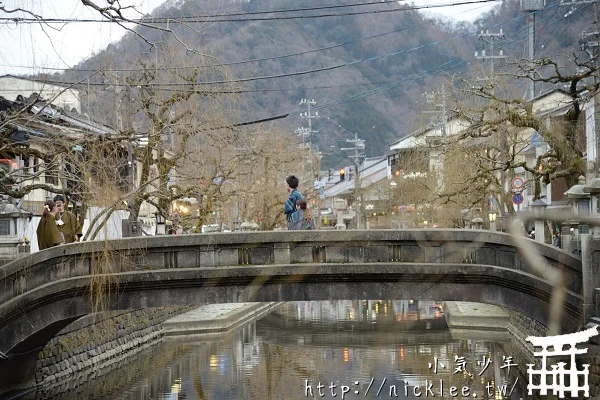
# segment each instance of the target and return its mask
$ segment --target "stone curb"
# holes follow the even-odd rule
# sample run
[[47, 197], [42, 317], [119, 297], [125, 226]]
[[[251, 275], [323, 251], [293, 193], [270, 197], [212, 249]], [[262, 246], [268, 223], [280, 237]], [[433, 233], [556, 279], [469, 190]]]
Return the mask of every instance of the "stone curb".
[[[258, 318], [272, 311], [284, 302], [271, 302], [269, 303], [243, 303], [244, 305], [238, 308], [211, 319], [205, 319], [197, 315], [197, 310], [182, 314], [165, 321], [163, 324], [163, 331], [166, 339], [170, 340], [173, 337], [185, 335], [188, 340], [199, 340], [208, 339], [212, 336], [216, 335], [221, 338], [223, 333], [227, 333], [252, 319]], [[214, 306], [213, 305], [201, 307], [203, 310]]]

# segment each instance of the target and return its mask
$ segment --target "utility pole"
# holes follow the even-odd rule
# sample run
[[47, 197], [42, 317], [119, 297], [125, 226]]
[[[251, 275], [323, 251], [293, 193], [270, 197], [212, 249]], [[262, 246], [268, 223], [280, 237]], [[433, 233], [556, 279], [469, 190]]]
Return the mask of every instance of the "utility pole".
[[[299, 127], [293, 132], [295, 133], [301, 138], [301, 142], [300, 147], [302, 152], [303, 151], [305, 150], [307, 146], [307, 139], [310, 135], [310, 132], [308, 128], [303, 127]], [[306, 176], [305, 175], [306, 163], [302, 161], [302, 177]], [[303, 114], [302, 112], [301, 115]]]
[[424, 94], [427, 103], [434, 105], [435, 110], [431, 111], [423, 111], [424, 114], [436, 114], [436, 116], [434, 124], [440, 127], [443, 137], [447, 136], [447, 124], [448, 120], [447, 113], [447, 94], [444, 86], [443, 85], [441, 91], [435, 91], [430, 93], [426, 92]]
[[132, 122], [131, 115], [131, 107], [132, 99], [131, 88], [128, 84], [126, 87], [126, 103], [125, 124], [125, 128], [127, 132], [130, 137], [129, 142], [127, 145], [127, 174], [128, 180], [129, 190], [133, 190], [136, 186], [135, 171], [135, 167], [133, 153], [133, 145], [134, 135]]
[[131, 114], [131, 88], [128, 84], [125, 88], [126, 102], [125, 106], [126, 110], [124, 114], [123, 109], [123, 101], [121, 97], [122, 88], [118, 72], [115, 71], [114, 78], [115, 104], [114, 102], [115, 112], [115, 129], [120, 136], [125, 131], [132, 136], [127, 145], [127, 167], [126, 167], [128, 190], [132, 190], [135, 186], [134, 166], [133, 159], [133, 149], [132, 144], [133, 140]]
[[[299, 128], [302, 135], [303, 143], [304, 148], [304, 138], [306, 134], [308, 137], [309, 155], [310, 169], [310, 178], [311, 190], [315, 190], [315, 182], [318, 177], [318, 171], [315, 172], [315, 160], [313, 159], [312, 138], [313, 134], [318, 133], [318, 131], [312, 131], [312, 119], [319, 118], [318, 111], [313, 114], [312, 111], [312, 106], [316, 106], [317, 103], [314, 99], [308, 100], [304, 98], [300, 100], [299, 106], [305, 105], [307, 107], [307, 111], [300, 113], [300, 117], [308, 120], [308, 130], [303, 130], [306, 128]], [[318, 189], [317, 188], [315, 199], [316, 200], [315, 207], [317, 212], [316, 227], [318, 229], [321, 223], [320, 206]]]
[[[492, 80], [492, 96], [494, 93], [494, 59], [505, 59], [506, 57], [501, 48], [496, 55], [494, 45], [496, 41], [502, 41], [506, 38], [501, 27], [499, 33], [490, 33], [488, 29], [484, 30], [482, 29], [478, 37], [484, 44], [481, 53], [475, 51], [475, 58], [483, 60], [490, 60], [490, 75], [487, 79]], [[500, 183], [502, 191], [500, 198], [500, 211], [503, 215], [505, 211], [505, 205], [504, 194], [506, 191], [506, 171], [501, 168], [500, 177]], [[506, 159], [506, 149], [507, 145], [506, 140], [506, 133], [502, 132], [500, 135], [500, 159], [502, 164], [504, 164]], [[489, 45], [489, 51], [486, 51], [486, 45]]]
[[528, 57], [530, 64], [530, 78], [529, 93], [528, 97], [531, 102], [535, 97], [534, 65], [535, 53], [535, 19], [536, 13], [542, 10], [546, 5], [546, 0], [521, 0], [521, 12], [528, 12], [528, 49], [529, 47]]
[[[586, 4], [597, 3], [597, 0], [576, 0], [566, 1], [562, 0], [559, 2], [559, 6], [566, 6], [570, 7], [569, 12], [568, 10], [566, 14], [564, 14], [564, 18], [566, 18], [573, 14], [576, 10], [576, 6], [579, 5]], [[545, 6], [545, 2], [544, 0], [544, 4]]]
[[347, 139], [346, 142], [353, 143], [355, 147], [347, 148], [341, 148], [342, 151], [354, 151], [355, 154], [348, 156], [353, 159], [355, 167], [355, 186], [354, 191], [356, 206], [357, 225], [357, 229], [361, 229], [361, 191], [360, 170], [359, 172], [361, 158], [365, 157], [363, 152], [366, 149], [365, 140], [359, 139], [357, 133], [355, 133], [355, 138], [351, 140], [352, 139]]
[[[596, 103], [595, 95], [591, 93], [585, 106], [586, 114], [590, 117], [586, 118], [586, 145], [588, 165], [587, 172], [588, 179], [594, 178], [597, 172], [598, 154], [598, 142], [597, 138], [599, 137], [597, 119], [598, 108], [595, 103]], [[597, 69], [598, 65], [597, 58], [599, 54], [600, 42], [600, 32], [582, 32], [580, 43], [581, 49], [588, 53], [593, 68]], [[593, 86], [595, 87], [598, 81], [597, 70], [593, 73]]]
[[528, 12], [528, 26], [529, 48], [529, 52], [528, 56], [531, 64], [529, 96], [530, 101], [534, 101], [535, 95], [534, 64], [535, 54], [535, 12]]
[[[484, 47], [480, 54], [477, 50], [475, 53], [475, 58], [483, 60], [490, 60], [490, 75], [489, 79], [494, 79], [494, 59], [505, 59], [506, 57], [503, 53], [502, 49], [498, 50], [498, 54], [495, 54], [495, 42], [504, 40], [506, 38], [501, 27], [499, 33], [490, 33], [488, 29], [484, 30], [482, 29], [478, 36], [478, 39], [483, 41]], [[489, 45], [489, 51], [485, 49], [486, 45]]]

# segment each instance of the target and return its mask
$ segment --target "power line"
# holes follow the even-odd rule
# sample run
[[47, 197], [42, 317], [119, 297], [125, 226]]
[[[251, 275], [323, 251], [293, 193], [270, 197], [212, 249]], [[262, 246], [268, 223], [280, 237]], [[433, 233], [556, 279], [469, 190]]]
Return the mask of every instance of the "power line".
[[[90, 82], [89, 86], [131, 86], [160, 88], [162, 86], [168, 86], [169, 91], [174, 86], [179, 87], [183, 86], [187, 87], [197, 85], [230, 84], [240, 82], [246, 82], [303, 75], [311, 73], [331, 70], [368, 61], [371, 61], [391, 56], [399, 55], [429, 47], [437, 46], [446, 42], [460, 38], [469, 35], [469, 32], [439, 41], [433, 42], [397, 52], [389, 53], [385, 55], [372, 57], [365, 59], [337, 65], [310, 70], [284, 74], [246, 78], [234, 80], [226, 81], [198, 82], [194, 83], [183, 83], [179, 82], [171, 83], [116, 83], [110, 84], [106, 83]], [[43, 80], [43, 83], [63, 85], [71, 85], [75, 82], [62, 81]], [[217, 93], [244, 93], [245, 89], [228, 89]], [[492, 27], [500, 26], [525, 17], [519, 16], [494, 25]], [[253, 90], [257, 92], [262, 90]]]
[[[389, 4], [397, 4], [401, 2], [397, 0], [380, 0], [376, 3], [360, 3], [336, 5], [290, 9], [271, 10], [267, 10], [239, 13], [224, 13], [217, 15], [221, 17], [242, 16], [249, 15], [272, 14], [292, 12], [311, 11], [329, 9], [343, 8]], [[192, 19], [201, 17], [210, 18], [216, 15], [205, 14], [204, 15], [190, 16], [181, 16], [176, 18], [185, 19]], [[455, 4], [441, 4], [435, 5], [425, 6], [425, 8], [433, 8], [451, 6], [457, 5]], [[477, 1], [473, 3], [499, 1], [501, 0], [488, 0], [486, 1]]]
[[[152, 24], [183, 24], [192, 22], [205, 23], [230, 22], [264, 21], [320, 18], [375, 14], [410, 11], [464, 5], [469, 5], [496, 2], [500, 0], [473, 0], [469, 1], [464, 1], [448, 4], [440, 4], [417, 6], [406, 6], [402, 8], [386, 10], [378, 10], [340, 13], [308, 15], [300, 15], [276, 17], [243, 18], [225, 19], [216, 16], [195, 16], [171, 18], [124, 19], [96, 19], [66, 18], [34, 18], [14, 17], [10, 18], [6, 17], [0, 18], [0, 24], [22, 23], [27, 24], [48, 24], [89, 23], [126, 23], [143, 24], [147, 27]], [[373, 5], [378, 3], [370, 3], [367, 5]]]
[[[316, 108], [319, 110], [353, 101], [358, 100], [396, 88], [404, 84], [422, 79], [427, 76], [428, 76], [449, 70], [451, 68], [468, 64], [464, 61], [459, 59], [454, 59], [439, 65], [420, 74], [412, 78], [404, 78], [388, 85], [377, 88], [355, 95], [324, 104]], [[287, 116], [299, 114], [297, 112], [290, 112], [292, 113], [283, 114], [278, 116], [265, 119], [245, 122], [240, 124], [232, 125], [235, 126], [250, 125], [276, 119], [286, 118]], [[511, 20], [492, 25], [492, 28], [503, 25], [511, 21]], [[524, 18], [523, 15], [512, 19], [513, 20]]]
[[[407, 78], [393, 82], [388, 85], [377, 88], [352, 96], [322, 105], [316, 109], [320, 109], [333, 106], [360, 99], [389, 90], [393, 89], [403, 84], [423, 78], [425, 74], [432, 75], [435, 73], [443, 72], [461, 65], [467, 65], [467, 62], [456, 58], [424, 72], [424, 73], [413, 78]], [[492, 25], [491, 28], [501, 26], [511, 21], [524, 18], [524, 16], [520, 16], [503, 22]]]
[[[226, 89], [222, 90], [216, 89], [210, 89], [210, 94], [233, 94], [250, 93], [273, 92], [282, 92], [297, 91], [298, 88], [287, 87], [278, 89], [270, 88], [242, 89]], [[301, 87], [305, 90], [321, 90], [337, 88], [342, 88], [379, 85], [391, 83], [394, 81], [381, 81], [379, 82], [371, 82], [351, 84], [329, 85], [321, 86]], [[171, 92], [175, 91], [184, 93], [189, 92], [198, 92], [198, 89], [188, 89], [177, 87], [175, 88], [159, 86], [161, 87], [154, 87], [153, 90]], [[9, 93], [13, 93], [15, 89], [0, 89], [0, 93], [4, 92]], [[98, 83], [97, 86], [115, 86], [115, 84], [102, 83]], [[44, 83], [53, 84], [53, 81], [44, 81]], [[81, 84], [85, 86], [87, 84], [83, 83]], [[93, 86], [91, 82], [89, 86]], [[124, 83], [122, 86], [126, 86]]]
[[[455, 59], [428, 70], [412, 78], [404, 78], [388, 86], [377, 88], [367, 92], [336, 101], [331, 102], [315, 108], [319, 110], [363, 98], [398, 87], [405, 83], [422, 79], [433, 72], [437, 73], [443, 71], [446, 66], [451, 65], [456, 61], [461, 59]], [[240, 126], [250, 125], [288, 117], [294, 115], [299, 115], [301, 112], [292, 112], [283, 114], [273, 117], [245, 122], [227, 126], [223, 126], [213, 129], [221, 129]], [[458, 65], [467, 63], [464, 61], [460, 61]]]
[[[352, 96], [325, 104], [319, 107], [319, 109], [333, 106], [360, 99], [392, 89], [401, 85], [401, 84], [423, 78], [424, 75], [410, 79], [406, 78], [399, 81], [392, 82], [384, 86], [377, 88]], [[442, 72], [450, 68], [466, 64], [466, 62], [456, 59], [424, 72], [427, 73], [440, 69], [434, 73]], [[295, 113], [286, 113], [288, 114], [283, 114], [273, 117], [236, 124], [222, 127], [223, 128], [248, 125], [265, 122], [286, 117]], [[523, 18], [523, 16], [521, 16], [493, 25], [494, 26], [499, 26], [518, 19]], [[422, 46], [418, 46], [418, 47], [406, 50], [405, 52], [424, 47]], [[465, 35], [460, 35], [454, 38], [460, 37]], [[433, 42], [438, 44], [438, 42]]]
[[[295, 53], [263, 58], [222, 63], [218, 64], [211, 64], [203, 66], [203, 68], [214, 67], [229, 66], [255, 62], [274, 60], [301, 55], [304, 55], [340, 47], [366, 40], [385, 36], [390, 34], [397, 33], [407, 30], [409, 28], [402, 28], [395, 30], [386, 32], [371, 36], [366, 37], [321, 48]], [[67, 68], [38, 67], [30, 66], [17, 66], [0, 64], [0, 66], [18, 68], [37, 69], [55, 71], [91, 72], [100, 72], [104, 69], [89, 69]], [[178, 70], [195, 69], [199, 66], [181, 66], [179, 67], [157, 67], [152, 70], [166, 70], [173, 71]], [[117, 69], [112, 69], [111, 67], [110, 72], [132, 72], [145, 71], [147, 68]]]
[[[401, 32], [409, 28], [401, 28], [395, 30], [361, 38], [356, 40], [344, 42], [321, 48], [295, 53], [287, 54], [283, 55], [256, 59], [228, 62], [217, 64], [210, 64], [202, 67], [210, 67], [229, 66], [262, 61], [275, 60], [295, 56], [308, 54], [345, 46], [346, 45], [355, 43], [392, 34]], [[51, 71], [95, 72], [103, 71], [101, 68], [92, 69], [74, 68], [64, 68], [48, 67], [30, 66], [14, 65], [0, 64], [0, 66], [27, 69], [35, 69]], [[182, 70], [199, 68], [196, 66], [183, 66], [179, 67], [155, 67], [154, 70]], [[134, 72], [146, 70], [144, 68], [131, 68], [127, 69], [117, 68], [111, 68], [111, 72]], [[431, 20], [426, 22], [427, 24], [436, 22]], [[396, 0], [392, 1], [384, 1], [387, 2], [396, 2]]]
[[334, 105], [339, 105], [344, 103], [361, 99], [386, 91], [396, 88], [405, 83], [418, 80], [436, 73], [442, 72], [448, 69], [462, 64], [466, 66], [466, 61], [456, 58], [431, 69], [427, 70], [413, 78], [404, 78], [388, 85], [377, 88], [352, 96], [325, 104], [317, 108], [320, 109], [330, 107]]
[[[408, 49], [390, 53], [384, 55], [371, 57], [366, 59], [354, 61], [337, 65], [310, 70], [284, 74], [246, 78], [224, 81], [199, 82], [191, 84], [192, 83], [139, 83], [117, 84], [115, 85], [132, 86], [138, 86], [142, 87], [147, 86], [158, 86], [162, 85], [175, 86], [179, 86], [202, 85], [231, 83], [242, 82], [247, 82], [257, 80], [261, 80], [302, 75], [315, 72], [327, 71], [364, 62], [373, 61], [387, 57], [401, 55], [410, 52], [439, 45], [450, 41], [470, 35], [470, 33], [464, 33], [450, 38], [421, 45]], [[68, 85], [71, 83], [67, 82], [44, 80], [45, 83], [51, 83], [64, 85]], [[90, 83], [90, 85], [99, 86], [105, 86], [108, 84], [102, 83]], [[511, 19], [516, 20], [524, 17], [521, 16]]]
[[[232, 83], [239, 82], [245, 82], [301, 75], [317, 72], [325, 71], [340, 68], [344, 66], [351, 65], [367, 61], [371, 61], [391, 56], [398, 55], [424, 48], [441, 44], [451, 40], [463, 37], [468, 35], [468, 33], [443, 40], [401, 51], [373, 57], [348, 63], [317, 69], [286, 74], [248, 78], [226, 81], [201, 82], [195, 83], [200, 85]], [[187, 86], [192, 84], [186, 83], [138, 83], [130, 85], [137, 86], [149, 86], [158, 87], [159, 85], [178, 86]], [[406, 27], [398, 30], [387, 32], [358, 40], [364, 40], [406, 30]], [[63, 85], [70, 85], [70, 82], [66, 82], [45, 80], [44, 83], [51, 83]], [[328, 47], [324, 49], [342, 46], [357, 41], [351, 41]], [[106, 86], [105, 83], [88, 83], [92, 86]], [[285, 55], [277, 57], [261, 59], [266, 60], [287, 57], [292, 55]], [[195, 67], [174, 67], [174, 69], [181, 68], [197, 68]], [[239, 63], [250, 62], [256, 60], [247, 60], [249, 61], [236, 62]], [[239, 93], [243, 91], [233, 90], [232, 93]], [[118, 84], [116, 85], [129, 86], [129, 84]], [[110, 71], [128, 71], [115, 69]], [[296, 53], [299, 54], [304, 54], [309, 52]], [[523, 17], [512, 18], [515, 20]], [[322, 49], [317, 49], [313, 51], [319, 51]], [[503, 23], [511, 22], [510, 20]]]
[[[401, 80], [393, 82], [388, 85], [373, 89], [359, 94], [335, 101], [321, 105], [322, 106], [317, 107], [318, 110], [336, 105], [344, 104], [344, 103], [361, 99], [386, 91], [396, 88], [405, 83], [421, 79], [426, 75], [431, 75], [435, 73], [443, 72], [455, 67], [462, 65], [466, 65], [466, 61], [456, 58], [431, 69], [413, 78], [405, 78]], [[496, 27], [512, 21], [508, 20], [494, 25], [491, 27]], [[525, 18], [522, 16], [511, 19], [514, 20]], [[293, 116], [293, 113], [289, 114]]]

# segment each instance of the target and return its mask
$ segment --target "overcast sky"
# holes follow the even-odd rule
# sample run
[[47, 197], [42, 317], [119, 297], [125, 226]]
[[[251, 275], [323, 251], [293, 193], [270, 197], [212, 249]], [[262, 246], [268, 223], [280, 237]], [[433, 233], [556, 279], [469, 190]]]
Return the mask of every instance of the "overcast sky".
[[[70, 67], [94, 53], [106, 47], [109, 43], [119, 40], [126, 31], [115, 24], [85, 23], [76, 23], [61, 25], [20, 24], [10, 23], [0, 25], [0, 75], [9, 74], [29, 74], [44, 71], [43, 67], [63, 68]], [[84, 6], [80, 0], [3, 0], [4, 7], [9, 10], [19, 7], [33, 12], [46, 18], [58, 17], [65, 18], [99, 18], [98, 13]], [[493, 5], [473, 5], [436, 8], [435, 12], [461, 20], [474, 20], [477, 16], [493, 7]], [[149, 13], [155, 8], [165, 2], [165, 0], [122, 0], [121, 5], [134, 5], [143, 13]], [[415, 5], [456, 3], [456, 0], [415, 0]], [[22, 14], [7, 14], [0, 11], [0, 17], [26, 16]], [[128, 16], [135, 18], [141, 15], [130, 12]], [[102, 5], [106, 4], [105, 0], [96, 0], [97, 4]]]

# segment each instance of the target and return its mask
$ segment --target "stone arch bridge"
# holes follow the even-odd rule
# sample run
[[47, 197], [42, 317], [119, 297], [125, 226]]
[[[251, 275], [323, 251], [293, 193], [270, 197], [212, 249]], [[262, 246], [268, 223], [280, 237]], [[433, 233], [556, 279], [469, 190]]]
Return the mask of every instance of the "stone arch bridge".
[[[530, 269], [510, 235], [479, 230], [433, 229], [429, 230], [377, 231], [303, 231], [228, 233], [132, 238], [112, 241], [77, 243], [45, 250], [0, 267], [0, 393], [33, 382], [33, 365], [40, 350], [57, 332], [76, 319], [98, 310], [93, 300], [102, 295], [102, 310], [121, 310], [160, 306], [199, 305], [211, 303], [380, 299], [455, 300], [479, 302], [504, 306], [547, 324], [553, 286]], [[567, 290], [563, 307], [562, 331], [575, 331], [582, 325], [583, 281], [581, 258], [533, 241], [531, 243], [548, 264], [562, 271]]]

